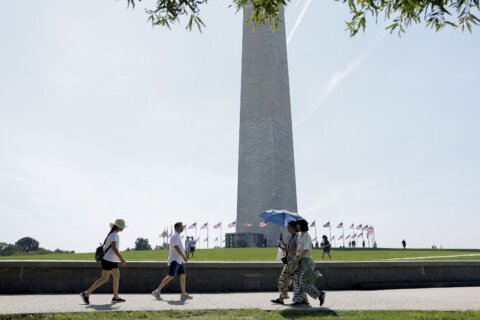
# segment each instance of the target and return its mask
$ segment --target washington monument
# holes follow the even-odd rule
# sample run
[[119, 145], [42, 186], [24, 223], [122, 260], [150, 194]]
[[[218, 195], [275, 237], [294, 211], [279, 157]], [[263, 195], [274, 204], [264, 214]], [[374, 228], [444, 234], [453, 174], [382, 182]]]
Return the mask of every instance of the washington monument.
[[[290, 211], [297, 212], [297, 204], [292, 125], [286, 40], [284, 16], [284, 12], [282, 7], [278, 27], [273, 33], [268, 25], [256, 26], [255, 32], [253, 23], [244, 23], [242, 46], [241, 102], [237, 208], [237, 233], [247, 233], [251, 232], [264, 234], [268, 246], [277, 246], [280, 227], [277, 225], [269, 225], [263, 229], [258, 225], [262, 220], [259, 215], [263, 212], [270, 209], [284, 209]], [[251, 10], [244, 10], [244, 22], [251, 16]], [[251, 227], [245, 226], [252, 223]]]

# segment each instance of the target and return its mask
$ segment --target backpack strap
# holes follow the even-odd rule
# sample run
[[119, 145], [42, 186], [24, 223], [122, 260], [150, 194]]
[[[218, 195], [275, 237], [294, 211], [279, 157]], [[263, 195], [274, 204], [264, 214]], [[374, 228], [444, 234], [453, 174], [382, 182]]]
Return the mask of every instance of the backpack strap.
[[[104, 244], [103, 242], [103, 246], [105, 246], [105, 244], [108, 238], [113, 232], [114, 231], [110, 231], [106, 238], [105, 239]], [[104, 254], [106, 254], [111, 247], [111, 243], [107, 248], [108, 249], [104, 250]]]

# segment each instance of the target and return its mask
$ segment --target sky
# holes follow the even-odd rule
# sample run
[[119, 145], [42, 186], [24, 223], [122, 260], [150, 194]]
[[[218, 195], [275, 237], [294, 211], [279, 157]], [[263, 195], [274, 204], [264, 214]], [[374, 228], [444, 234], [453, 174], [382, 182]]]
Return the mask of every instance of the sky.
[[[239, 129], [242, 15], [222, 1], [212, 1], [201, 12], [207, 26], [203, 32], [184, 30], [185, 22], [170, 30], [149, 25], [144, 9], [154, 2], [144, 0], [133, 10], [126, 8], [126, 1], [99, 0], [65, 1], [42, 0], [5, 2], [0, 13], [0, 241], [12, 243], [25, 236], [35, 237], [43, 248], [91, 252], [104, 239], [109, 223], [118, 218], [126, 219], [128, 227], [121, 236], [121, 248], [133, 247], [136, 237], [148, 238], [153, 247], [160, 243], [159, 233], [176, 221], [210, 223], [210, 240], [220, 236], [211, 226], [222, 221], [223, 233], [234, 231], [225, 226], [235, 220]], [[290, 82], [299, 213], [309, 221], [374, 225], [379, 247], [398, 247], [404, 238], [410, 247], [480, 248], [480, 117], [479, 100], [480, 78], [480, 30], [471, 33], [450, 29], [437, 33], [416, 25], [400, 37], [384, 30], [386, 23], [369, 21], [366, 32], [351, 38], [345, 28], [349, 8], [337, 1], [294, 0], [286, 10]], [[332, 234], [339, 236], [342, 231], [333, 227]], [[317, 227], [319, 235], [329, 230]], [[198, 231], [202, 240], [207, 232]]]

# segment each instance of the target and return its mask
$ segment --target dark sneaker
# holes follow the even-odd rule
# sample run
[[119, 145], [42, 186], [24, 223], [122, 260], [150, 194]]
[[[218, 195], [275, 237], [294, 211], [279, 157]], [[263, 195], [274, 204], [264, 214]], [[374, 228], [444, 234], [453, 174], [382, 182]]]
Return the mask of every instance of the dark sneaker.
[[85, 292], [81, 292], [80, 295], [82, 299], [85, 304], [90, 304], [89, 299], [90, 298], [86, 296]]
[[322, 291], [319, 297], [320, 305], [321, 306], [323, 306], [324, 302], [325, 302], [326, 292], [324, 291]]
[[127, 301], [121, 298], [112, 298], [112, 303], [117, 303], [124, 302]]
[[278, 299], [271, 300], [272, 303], [284, 305], [284, 301], [281, 300], [277, 298]]

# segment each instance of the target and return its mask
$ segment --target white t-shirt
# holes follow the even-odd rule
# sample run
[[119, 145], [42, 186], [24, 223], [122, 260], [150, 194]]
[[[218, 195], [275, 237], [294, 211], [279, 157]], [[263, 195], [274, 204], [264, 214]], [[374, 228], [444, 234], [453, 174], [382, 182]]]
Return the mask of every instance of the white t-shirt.
[[[104, 246], [104, 251], [110, 246], [112, 242], [116, 242], [116, 247], [119, 251], [120, 249], [119, 236], [117, 232], [113, 232], [108, 236]], [[118, 255], [114, 254], [114, 253], [111, 247], [110, 248], [105, 254], [103, 259], [114, 263], [119, 261]]]
[[190, 248], [195, 248], [196, 246], [196, 241], [192, 239], [189, 244]]
[[181, 240], [181, 236], [180, 233], [176, 232], [171, 236], [169, 250], [168, 265], [172, 264], [170, 263], [174, 261], [175, 261], [180, 264], [182, 264], [185, 262], [182, 257], [177, 251], [174, 247], [177, 246], [179, 247], [180, 251], [184, 253], [185, 251], [184, 247]]
[[312, 258], [312, 254], [313, 246], [312, 242], [311, 237], [308, 232], [299, 232], [297, 237], [297, 256], [299, 257], [306, 250], [308, 250], [306, 254], [305, 253], [304, 258]]

